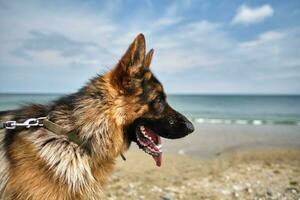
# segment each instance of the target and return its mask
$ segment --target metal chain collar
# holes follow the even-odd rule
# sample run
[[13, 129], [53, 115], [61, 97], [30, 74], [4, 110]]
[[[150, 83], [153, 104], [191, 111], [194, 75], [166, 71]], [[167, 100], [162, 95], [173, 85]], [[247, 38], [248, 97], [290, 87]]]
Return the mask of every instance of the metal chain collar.
[[0, 128], [9, 129], [15, 129], [17, 127], [25, 127], [27, 128], [39, 126], [39, 127], [43, 126], [43, 123], [42, 123], [45, 118], [46, 120], [46, 117], [41, 117], [37, 118], [32, 118], [28, 119], [25, 121], [21, 123], [22, 122], [13, 121], [9, 121], [3, 122], [0, 126]]

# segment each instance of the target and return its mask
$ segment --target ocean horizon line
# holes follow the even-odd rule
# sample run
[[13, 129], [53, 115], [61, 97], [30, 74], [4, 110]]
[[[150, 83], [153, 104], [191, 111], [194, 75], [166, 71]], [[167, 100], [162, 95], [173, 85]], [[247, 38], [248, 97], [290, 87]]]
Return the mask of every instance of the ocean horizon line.
[[[167, 95], [176, 96], [174, 95], [187, 96], [300, 96], [300, 92], [299, 94], [293, 93], [167, 93]], [[0, 95], [66, 95], [75, 93], [73, 92], [68, 92], [64, 93], [56, 92], [58, 93], [52, 92], [0, 92]]]

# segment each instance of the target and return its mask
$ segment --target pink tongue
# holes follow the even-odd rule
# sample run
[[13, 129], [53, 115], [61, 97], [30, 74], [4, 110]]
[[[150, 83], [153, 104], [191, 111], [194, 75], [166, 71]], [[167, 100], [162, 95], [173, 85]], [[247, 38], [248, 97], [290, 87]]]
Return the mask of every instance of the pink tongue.
[[160, 152], [159, 156], [152, 156], [156, 163], [156, 166], [160, 167], [161, 165], [162, 154]]

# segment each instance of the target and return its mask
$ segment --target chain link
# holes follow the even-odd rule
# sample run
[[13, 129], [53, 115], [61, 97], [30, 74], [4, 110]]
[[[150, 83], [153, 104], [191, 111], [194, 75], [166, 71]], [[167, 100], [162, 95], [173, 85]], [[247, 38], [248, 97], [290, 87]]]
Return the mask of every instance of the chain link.
[[17, 127], [25, 127], [27, 128], [39, 126], [43, 126], [43, 125], [42, 121], [47, 118], [45, 117], [40, 117], [38, 118], [32, 118], [28, 119], [25, 121], [21, 123], [16, 121], [8, 121], [4, 122], [4, 128], [9, 129], [15, 129]]

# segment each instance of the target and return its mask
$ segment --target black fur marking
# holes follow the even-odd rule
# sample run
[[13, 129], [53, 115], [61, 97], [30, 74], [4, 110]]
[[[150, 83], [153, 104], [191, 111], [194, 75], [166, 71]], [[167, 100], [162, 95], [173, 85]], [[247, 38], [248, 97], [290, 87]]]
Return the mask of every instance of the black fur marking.
[[91, 142], [91, 138], [89, 139], [82, 144], [81, 147], [88, 155], [92, 155]]
[[7, 110], [9, 111], [0, 111], [0, 119], [3, 117], [11, 114], [12, 110]]
[[[60, 164], [61, 160], [58, 160], [53, 166], [52, 168], [55, 168]], [[75, 153], [74, 155], [76, 155]]]
[[51, 143], [51, 142], [56, 140], [56, 138], [51, 138], [47, 140], [41, 145], [43, 147], [50, 143]]

